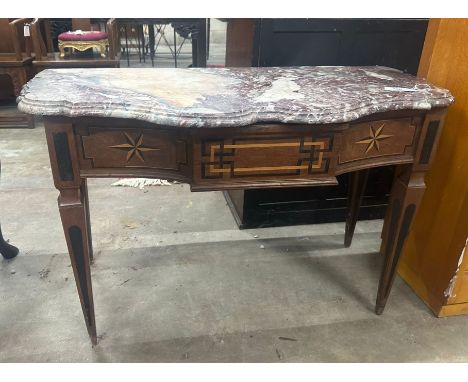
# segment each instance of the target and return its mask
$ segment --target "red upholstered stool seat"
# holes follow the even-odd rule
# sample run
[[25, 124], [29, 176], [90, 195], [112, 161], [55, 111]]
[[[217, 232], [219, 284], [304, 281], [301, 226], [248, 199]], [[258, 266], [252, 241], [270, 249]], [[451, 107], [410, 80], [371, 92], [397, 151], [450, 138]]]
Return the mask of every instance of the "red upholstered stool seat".
[[97, 41], [109, 38], [106, 32], [96, 31], [74, 31], [72, 32], [66, 32], [62, 33], [58, 36], [58, 40], [63, 41]]
[[89, 49], [95, 48], [100, 49], [101, 57], [105, 57], [106, 48], [109, 44], [108, 41], [108, 37], [107, 33], [99, 31], [85, 31], [77, 30], [77, 31], [61, 33], [58, 37], [58, 45], [60, 52], [60, 57], [64, 58], [65, 52], [65, 48], [76, 49], [82, 51]]

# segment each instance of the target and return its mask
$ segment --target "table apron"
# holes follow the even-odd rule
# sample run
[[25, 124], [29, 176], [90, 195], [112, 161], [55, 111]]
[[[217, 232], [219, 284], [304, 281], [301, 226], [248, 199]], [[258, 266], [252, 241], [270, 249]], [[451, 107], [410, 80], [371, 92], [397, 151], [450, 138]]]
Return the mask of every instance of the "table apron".
[[[70, 129], [74, 143], [71, 147], [75, 154], [80, 177], [134, 177], [159, 178], [189, 183], [193, 191], [326, 185], [337, 184], [336, 176], [343, 173], [381, 166], [413, 163], [423, 124], [423, 116], [417, 115], [340, 124], [316, 125], [269, 124], [227, 128], [196, 128], [190, 129], [161, 126], [134, 120], [106, 118], [59, 118], [61, 129]], [[57, 119], [52, 119], [47, 125], [57, 124]]]

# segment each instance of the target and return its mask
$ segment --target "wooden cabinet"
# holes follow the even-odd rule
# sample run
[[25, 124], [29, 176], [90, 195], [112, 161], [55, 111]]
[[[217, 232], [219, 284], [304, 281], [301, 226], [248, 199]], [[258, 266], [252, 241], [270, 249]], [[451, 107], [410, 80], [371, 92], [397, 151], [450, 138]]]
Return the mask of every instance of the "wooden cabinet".
[[399, 267], [399, 273], [404, 279], [438, 316], [445, 316], [459, 314], [468, 314], [468, 256], [467, 252], [468, 232], [468, 51], [468, 19], [434, 19], [430, 21], [418, 74], [436, 85], [450, 89], [455, 98], [455, 102], [448, 112], [436, 155], [431, 169], [426, 176], [427, 189], [407, 240]]

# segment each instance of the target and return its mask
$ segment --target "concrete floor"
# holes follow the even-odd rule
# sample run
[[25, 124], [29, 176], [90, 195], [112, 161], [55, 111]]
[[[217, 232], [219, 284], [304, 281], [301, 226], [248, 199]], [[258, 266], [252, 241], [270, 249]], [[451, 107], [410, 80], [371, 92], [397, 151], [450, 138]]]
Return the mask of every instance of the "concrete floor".
[[468, 361], [468, 326], [466, 317], [436, 318], [401, 279], [396, 280], [385, 314], [379, 317], [372, 312], [382, 258], [377, 255], [382, 221], [359, 222], [353, 245], [348, 250], [342, 247], [344, 224], [331, 224], [239, 231], [221, 193], [191, 193], [186, 185], [151, 187], [144, 190], [111, 186], [111, 178], [89, 181], [95, 260], [92, 270], [99, 344], [93, 349], [88, 339], [61, 229], [42, 123], [35, 129], [0, 129], [0, 155], [2, 162], [0, 205], [3, 234], [22, 250], [17, 259], [0, 261], [0, 361], [111, 362], [279, 362]]

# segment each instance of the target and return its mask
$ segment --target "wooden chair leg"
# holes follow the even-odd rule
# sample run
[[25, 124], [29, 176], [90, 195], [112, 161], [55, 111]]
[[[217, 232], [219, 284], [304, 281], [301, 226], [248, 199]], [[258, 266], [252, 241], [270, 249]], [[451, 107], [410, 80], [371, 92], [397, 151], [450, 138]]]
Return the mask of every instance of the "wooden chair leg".
[[92, 251], [90, 238], [88, 233], [90, 232], [87, 210], [87, 197], [86, 182], [83, 182], [81, 187], [76, 189], [62, 189], [58, 201], [62, 223], [66, 239], [76, 284], [78, 291], [87, 329], [94, 346], [97, 342], [95, 319], [90, 268], [90, 258]]
[[365, 170], [358, 171], [349, 174], [350, 178], [348, 188], [348, 202], [346, 218], [345, 234], [344, 243], [345, 247], [350, 247], [354, 233], [355, 228], [362, 200], [366, 186], [369, 172], [369, 168]]
[[398, 173], [392, 189], [390, 205], [389, 204], [390, 211], [387, 218], [389, 218], [384, 251], [384, 263], [380, 279], [375, 308], [376, 314], [382, 315], [393, 284], [400, 256], [413, 219], [424, 193], [425, 188], [423, 172], [411, 173], [411, 165], [405, 165], [397, 169]]

